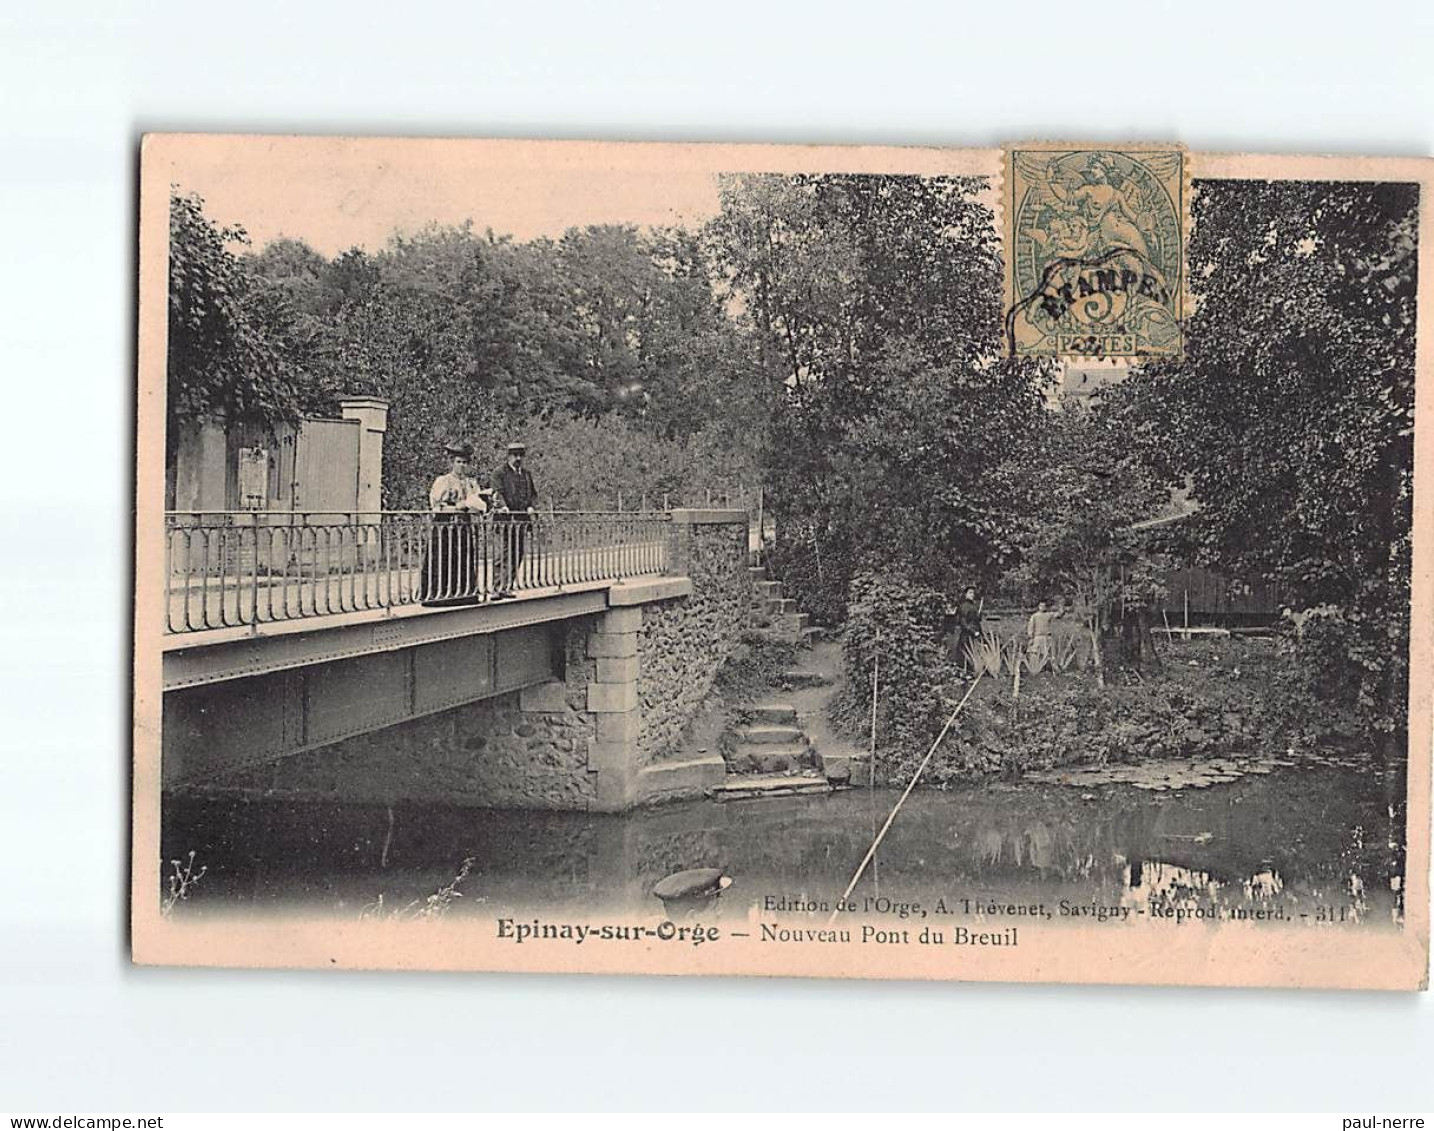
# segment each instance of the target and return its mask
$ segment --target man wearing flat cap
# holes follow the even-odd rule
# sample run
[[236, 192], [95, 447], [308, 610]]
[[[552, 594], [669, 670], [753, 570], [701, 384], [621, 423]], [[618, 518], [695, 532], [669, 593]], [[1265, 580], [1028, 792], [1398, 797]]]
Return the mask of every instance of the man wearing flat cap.
[[426, 605], [472, 604], [480, 599], [478, 580], [480, 558], [477, 531], [472, 524], [472, 517], [488, 511], [489, 503], [471, 470], [473, 450], [469, 443], [453, 441], [444, 446], [452, 464], [449, 471], [435, 479], [429, 495], [432, 519], [420, 580], [420, 601]]
[[525, 467], [526, 446], [519, 441], [507, 445], [507, 458], [493, 478], [496, 500], [495, 530], [498, 534], [501, 556], [497, 598], [501, 599], [513, 597], [536, 509], [537, 491], [532, 473]]

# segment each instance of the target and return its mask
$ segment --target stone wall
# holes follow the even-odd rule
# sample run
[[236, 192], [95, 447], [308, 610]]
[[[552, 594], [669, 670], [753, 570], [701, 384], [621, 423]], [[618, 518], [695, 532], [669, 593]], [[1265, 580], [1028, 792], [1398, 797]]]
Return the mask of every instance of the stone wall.
[[751, 579], [746, 565], [747, 531], [745, 516], [742, 525], [690, 522], [676, 536], [688, 544], [679, 549], [684, 572], [692, 581], [691, 596], [644, 604], [638, 642], [639, 663], [638, 696], [642, 709], [637, 739], [638, 765], [648, 766], [668, 755], [709, 694], [717, 673], [735, 646], [745, 624], [751, 597]]
[[236, 792], [282, 799], [340, 800], [359, 803], [430, 802], [498, 808], [589, 809], [596, 795], [596, 782], [587, 762], [596, 724], [587, 709], [587, 688], [596, 664], [585, 655], [589, 617], [568, 626], [566, 644], [566, 678], [440, 712], [279, 760], [273, 764], [229, 775], [210, 792]]

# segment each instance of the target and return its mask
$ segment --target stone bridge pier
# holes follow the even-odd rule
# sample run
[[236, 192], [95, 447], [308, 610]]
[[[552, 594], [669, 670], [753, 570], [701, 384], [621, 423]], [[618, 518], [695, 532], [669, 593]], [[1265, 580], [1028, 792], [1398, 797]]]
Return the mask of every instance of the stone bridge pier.
[[[427, 610], [398, 626], [386, 621], [361, 639], [383, 641], [352, 656], [317, 648], [322, 660], [230, 679], [176, 680], [165, 696], [163, 739], [165, 788], [170, 794], [385, 804], [416, 803], [614, 812], [667, 799], [699, 796], [721, 783], [726, 767], [719, 753], [683, 752], [679, 739], [708, 696], [720, 668], [740, 640], [750, 601], [747, 514], [741, 510], [672, 511], [666, 572], [475, 609]], [[187, 661], [195, 671], [214, 663], [196, 655]]]

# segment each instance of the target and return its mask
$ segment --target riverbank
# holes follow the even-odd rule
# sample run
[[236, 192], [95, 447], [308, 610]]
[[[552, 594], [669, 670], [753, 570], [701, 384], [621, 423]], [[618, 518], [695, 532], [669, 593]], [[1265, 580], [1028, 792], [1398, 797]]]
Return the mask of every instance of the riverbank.
[[[995, 776], [1008, 779], [1065, 768], [1095, 768], [1141, 764], [1220, 762], [1214, 773], [1242, 772], [1236, 762], [1269, 770], [1278, 756], [1350, 749], [1359, 742], [1353, 715], [1310, 694], [1293, 660], [1281, 654], [1273, 641], [1224, 638], [1161, 641], [1161, 663], [1140, 669], [1108, 668], [1102, 686], [1094, 668], [1023, 675], [1018, 689], [1010, 673], [980, 679], [954, 728], [928, 765], [922, 784], [937, 787]], [[877, 782], [904, 786], [948, 713], [971, 686], [949, 667], [933, 673], [944, 712], [923, 744], [898, 734], [894, 747], [878, 733]], [[835, 719], [846, 738], [856, 740], [855, 726]], [[886, 693], [901, 698], [900, 688]]]

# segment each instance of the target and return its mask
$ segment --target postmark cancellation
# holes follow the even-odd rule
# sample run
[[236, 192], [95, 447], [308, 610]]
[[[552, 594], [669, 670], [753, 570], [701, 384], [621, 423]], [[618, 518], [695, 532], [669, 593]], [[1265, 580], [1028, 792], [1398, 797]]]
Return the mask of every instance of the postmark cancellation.
[[1182, 349], [1181, 321], [1185, 313], [1185, 253], [1189, 197], [1184, 150], [1174, 145], [1083, 148], [1058, 143], [1038, 143], [1008, 147], [1003, 194], [1006, 260], [1005, 338], [1008, 355], [1082, 361], [1180, 356]]

